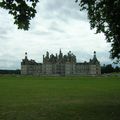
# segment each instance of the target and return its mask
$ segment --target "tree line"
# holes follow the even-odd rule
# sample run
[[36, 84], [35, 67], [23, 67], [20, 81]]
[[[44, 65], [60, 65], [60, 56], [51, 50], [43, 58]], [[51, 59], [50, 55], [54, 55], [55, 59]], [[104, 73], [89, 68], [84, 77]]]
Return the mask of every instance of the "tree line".
[[101, 72], [102, 74], [107, 73], [114, 73], [112, 72], [119, 73], [120, 71], [120, 67], [119, 66], [113, 67], [112, 64], [105, 65], [105, 63], [102, 67], [101, 65]]
[[0, 74], [20, 74], [21, 72], [19, 69], [17, 70], [0, 70]]

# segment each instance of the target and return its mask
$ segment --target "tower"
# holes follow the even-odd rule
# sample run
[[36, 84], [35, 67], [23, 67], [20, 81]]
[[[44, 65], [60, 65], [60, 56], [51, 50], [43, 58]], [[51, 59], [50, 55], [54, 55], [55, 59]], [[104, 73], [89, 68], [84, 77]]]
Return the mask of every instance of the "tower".
[[93, 59], [91, 60], [90, 61], [90, 70], [91, 74], [97, 75], [101, 74], [101, 70], [100, 63], [97, 58], [96, 55], [96, 51], [94, 51]]

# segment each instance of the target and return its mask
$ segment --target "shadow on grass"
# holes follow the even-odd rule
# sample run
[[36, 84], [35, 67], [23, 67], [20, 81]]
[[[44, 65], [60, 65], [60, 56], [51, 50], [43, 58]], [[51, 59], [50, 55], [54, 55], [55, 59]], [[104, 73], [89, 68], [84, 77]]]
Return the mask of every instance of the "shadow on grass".
[[74, 104], [68, 105], [68, 104], [66, 105], [47, 105], [42, 107], [42, 106], [37, 105], [27, 106], [23, 106], [11, 107], [1, 108], [4, 106], [1, 106], [0, 111], [0, 120], [120, 120], [120, 105], [86, 105], [72, 105]]

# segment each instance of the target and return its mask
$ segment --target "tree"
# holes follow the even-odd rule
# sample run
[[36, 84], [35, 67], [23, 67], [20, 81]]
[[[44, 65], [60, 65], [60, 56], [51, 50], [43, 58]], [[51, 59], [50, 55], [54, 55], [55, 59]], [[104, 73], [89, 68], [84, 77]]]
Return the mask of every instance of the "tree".
[[105, 65], [101, 66], [101, 72], [102, 74], [107, 73], [117, 72], [116, 73], [118, 72], [119, 74], [120, 70], [120, 67], [119, 66], [113, 67], [112, 64], [106, 64], [108, 65], [103, 64]]
[[103, 32], [106, 37], [107, 42], [111, 42], [111, 46], [112, 48], [110, 52], [111, 54], [111, 58], [113, 59], [117, 59], [117, 63], [118, 62], [120, 61], [120, 22], [119, 18], [120, 14], [120, 0], [76, 0], [76, 2], [79, 2], [80, 8], [81, 11], [86, 10], [88, 15], [88, 18], [90, 22], [91, 28], [92, 29], [96, 28], [96, 33], [98, 33]]
[[14, 20], [15, 20], [14, 24], [18, 25], [18, 29], [22, 29], [27, 30], [29, 29], [29, 26], [31, 18], [35, 17], [36, 10], [35, 8], [38, 2], [38, 0], [2, 0], [2, 2], [0, 2], [0, 7], [5, 9], [9, 10], [9, 14], [13, 15], [14, 16]]
[[[112, 48], [110, 52], [111, 54], [111, 58], [117, 60], [117, 62], [120, 62], [120, 24], [119, 15], [120, 17], [120, 0], [75, 0], [75, 1], [80, 3], [80, 9], [81, 11], [86, 10], [88, 15], [88, 18], [90, 22], [91, 28], [92, 29], [96, 28], [96, 33], [98, 33], [103, 32], [106, 37], [107, 42], [111, 42], [111, 46]], [[18, 25], [18, 28], [21, 29], [28, 30], [31, 18], [35, 17], [36, 9], [35, 10], [36, 5], [38, 2], [38, 0], [2, 0], [2, 2], [0, 2], [0, 7], [4, 8], [10, 11], [8, 12], [13, 15], [15, 20], [14, 24]]]
[[120, 67], [116, 66], [115, 68], [115, 72], [120, 72]]
[[109, 65], [105, 65], [101, 67], [101, 73], [110, 73], [114, 72], [114, 69], [111, 64], [107, 64]]

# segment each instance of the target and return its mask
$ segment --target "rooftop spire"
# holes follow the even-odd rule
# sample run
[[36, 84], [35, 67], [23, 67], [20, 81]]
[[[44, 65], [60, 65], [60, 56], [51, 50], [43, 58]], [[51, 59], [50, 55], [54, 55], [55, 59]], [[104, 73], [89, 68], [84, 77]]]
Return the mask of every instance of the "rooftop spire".
[[94, 58], [96, 58], [96, 51], [94, 51]]
[[27, 59], [27, 52], [25, 52], [25, 59]]
[[97, 64], [99, 64], [99, 60], [98, 62], [96, 55], [96, 51], [94, 51], [94, 55], [92, 61], [92, 63]]
[[62, 53], [60, 48], [60, 55]]
[[62, 58], [63, 54], [62, 56], [62, 53], [60, 48], [59, 57], [60, 58]]
[[96, 55], [96, 51], [94, 51], [94, 55]]

